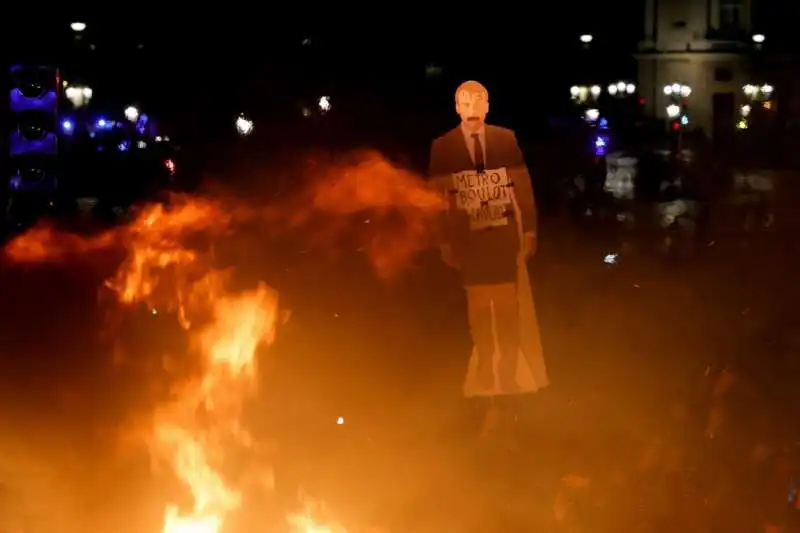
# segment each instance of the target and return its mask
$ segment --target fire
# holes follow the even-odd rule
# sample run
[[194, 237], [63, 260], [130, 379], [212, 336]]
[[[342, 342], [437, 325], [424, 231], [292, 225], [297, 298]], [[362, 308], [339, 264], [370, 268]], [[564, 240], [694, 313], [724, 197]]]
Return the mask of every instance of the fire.
[[131, 227], [129, 242], [130, 255], [109, 285], [125, 303], [143, 302], [154, 308], [165, 307], [176, 311], [181, 322], [191, 336], [193, 349], [201, 359], [203, 371], [199, 377], [176, 390], [173, 401], [156, 413], [150, 446], [155, 456], [168, 462], [177, 476], [190, 490], [193, 503], [191, 509], [181, 510], [175, 504], [167, 508], [163, 533], [218, 533], [226, 517], [240, 506], [242, 495], [227, 483], [222, 472], [226, 452], [234, 445], [246, 446], [251, 438], [240, 424], [244, 402], [255, 389], [256, 351], [260, 344], [273, 341], [277, 314], [277, 295], [263, 285], [248, 293], [237, 295], [228, 293], [226, 272], [213, 269], [199, 253], [184, 247], [180, 241], [188, 234], [200, 231], [217, 232], [230, 221], [216, 204], [188, 202], [171, 211], [159, 205], [143, 212]]
[[[444, 198], [415, 174], [395, 166], [371, 151], [347, 162], [315, 169], [316, 179], [298, 197], [298, 202], [285, 202], [273, 209], [229, 209], [218, 201], [196, 196], [174, 196], [169, 203], [145, 206], [130, 224], [90, 237], [68, 234], [49, 227], [38, 227], [13, 240], [4, 248], [5, 257], [19, 263], [61, 262], [110, 249], [125, 250], [124, 260], [105, 284], [122, 304], [146, 304], [154, 313], [174, 313], [190, 339], [190, 350], [202, 372], [173, 388], [171, 399], [156, 411], [148, 427], [147, 442], [155, 462], [167, 465], [191, 495], [191, 505], [167, 504], [161, 533], [219, 533], [242, 502], [242, 490], [225, 475], [233, 453], [251, 445], [252, 439], [242, 424], [243, 407], [256, 390], [256, 353], [260, 346], [273, 343], [278, 317], [278, 294], [263, 284], [246, 293], [231, 292], [230, 271], [213, 268], [210, 243], [234, 229], [237, 223], [260, 218], [278, 231], [310, 226], [312, 221], [323, 220], [320, 239], [331, 245], [342, 233], [357, 232], [377, 275], [388, 279], [407, 265], [411, 257], [431, 244], [433, 227], [447, 205]], [[290, 527], [299, 533], [328, 533], [344, 531], [340, 526], [322, 526], [305, 513], [289, 516]]]
[[180, 196], [169, 206], [155, 205], [145, 208], [129, 226], [88, 239], [67, 235], [59, 235], [52, 229], [35, 230], [12, 242], [6, 250], [8, 256], [19, 261], [51, 261], [117, 244], [125, 247], [128, 253], [115, 275], [106, 283], [124, 304], [143, 303], [153, 308], [173, 310], [190, 336], [193, 355], [198, 357], [202, 370], [198, 376], [174, 389], [172, 399], [155, 412], [148, 443], [155, 460], [167, 463], [192, 496], [192, 505], [185, 509], [170, 503], [165, 512], [163, 533], [219, 533], [228, 515], [240, 507], [241, 495], [224, 477], [225, 455], [238, 446], [248, 446], [251, 440], [241, 421], [243, 405], [256, 388], [256, 353], [259, 346], [274, 339], [278, 305], [277, 294], [264, 285], [244, 294], [234, 294], [228, 290], [229, 273], [213, 268], [207, 255], [184, 244], [188, 237], [221, 235], [233, 219], [216, 202]]

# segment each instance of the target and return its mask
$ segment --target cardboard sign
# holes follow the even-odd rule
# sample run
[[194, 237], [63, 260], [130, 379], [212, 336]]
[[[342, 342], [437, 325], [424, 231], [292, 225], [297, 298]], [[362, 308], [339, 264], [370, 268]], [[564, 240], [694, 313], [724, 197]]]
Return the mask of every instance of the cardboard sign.
[[495, 227], [505, 226], [509, 225], [509, 214], [512, 209], [514, 194], [513, 184], [510, 180], [505, 168], [481, 171], [466, 171], [453, 174], [453, 186], [456, 197], [456, 208], [467, 211], [470, 219], [470, 229], [474, 231]]

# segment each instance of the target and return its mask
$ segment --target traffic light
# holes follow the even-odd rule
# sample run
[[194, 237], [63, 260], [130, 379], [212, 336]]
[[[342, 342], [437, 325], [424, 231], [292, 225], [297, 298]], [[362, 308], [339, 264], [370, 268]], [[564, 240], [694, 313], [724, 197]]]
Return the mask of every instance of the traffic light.
[[58, 186], [57, 173], [58, 139], [57, 134], [60, 81], [57, 69], [45, 66], [15, 65], [10, 68], [11, 87], [9, 95], [10, 103], [10, 131], [9, 148], [10, 174], [8, 184], [11, 193], [53, 193]]

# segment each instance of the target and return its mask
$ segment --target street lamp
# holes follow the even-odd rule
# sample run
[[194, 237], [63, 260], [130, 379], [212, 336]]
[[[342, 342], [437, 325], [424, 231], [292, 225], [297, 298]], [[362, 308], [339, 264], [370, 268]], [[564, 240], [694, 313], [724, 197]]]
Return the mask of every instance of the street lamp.
[[583, 44], [587, 45], [590, 44], [593, 40], [593, 35], [589, 34], [583, 34], [580, 36], [580, 40]]
[[671, 104], [666, 107], [666, 111], [667, 115], [670, 119], [674, 119], [678, 117], [681, 113], [681, 108], [680, 106], [675, 104]]
[[591, 99], [596, 100], [602, 92], [602, 88], [598, 85], [593, 85], [591, 86], [572, 86], [570, 89], [570, 94], [574, 102], [581, 105], [591, 98]]
[[139, 117], [139, 110], [133, 106], [129, 106], [124, 110], [124, 114], [127, 120], [131, 122], [136, 122]]
[[585, 111], [585, 117], [587, 121], [588, 122], [592, 123], [598, 120], [600, 114], [598, 109], [594, 108], [590, 108]]
[[69, 25], [73, 31], [77, 33], [83, 32], [86, 28], [86, 23], [82, 22], [73, 22]]
[[758, 45], [763, 44], [765, 40], [765, 35], [761, 34], [754, 34], [752, 37], [753, 42]]
[[687, 98], [691, 95], [692, 91], [690, 86], [677, 83], [672, 83], [674, 84], [664, 85], [663, 91], [666, 96], [670, 96], [674, 98]]
[[774, 87], [769, 84], [755, 85], [757, 84], [746, 84], [742, 89], [746, 98], [751, 101], [760, 101], [769, 100], [773, 95], [774, 91]]
[[759, 102], [764, 109], [771, 109], [771, 100], [774, 94], [775, 88], [767, 83], [764, 84], [748, 84], [742, 87], [742, 91], [748, 103], [741, 105], [739, 111], [740, 116], [739, 120], [736, 124], [736, 128], [740, 130], [744, 130], [749, 128], [750, 116], [753, 104]]
[[89, 87], [73, 86], [68, 86], [65, 91], [66, 98], [72, 103], [74, 107], [78, 108], [88, 104], [92, 98], [93, 94], [93, 90]]
[[242, 114], [237, 117], [235, 124], [237, 132], [240, 136], [247, 136], [251, 134], [253, 130], [254, 126], [253, 121], [247, 118]]
[[626, 95], [632, 95], [636, 90], [636, 86], [632, 83], [628, 83], [624, 81], [619, 81], [618, 83], [612, 84], [607, 87], [607, 92], [612, 96], [623, 97]]

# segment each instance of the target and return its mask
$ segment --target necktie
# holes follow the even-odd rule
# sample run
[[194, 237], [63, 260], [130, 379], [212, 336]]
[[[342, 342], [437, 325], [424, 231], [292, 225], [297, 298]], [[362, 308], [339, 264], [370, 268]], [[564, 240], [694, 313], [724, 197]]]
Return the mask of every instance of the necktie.
[[484, 153], [482, 144], [480, 140], [480, 135], [476, 133], [472, 134], [474, 150], [474, 157], [475, 167], [479, 172], [483, 172], [485, 169]]

